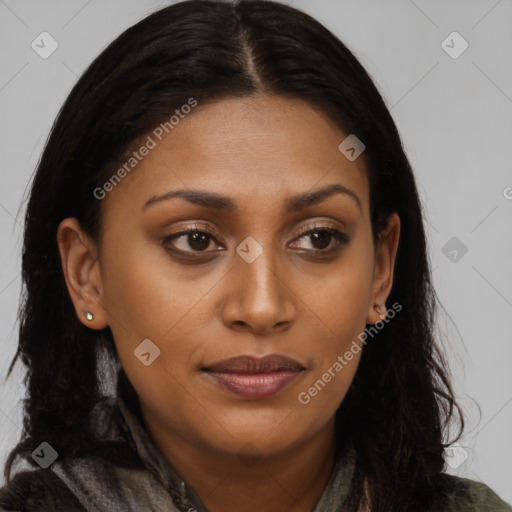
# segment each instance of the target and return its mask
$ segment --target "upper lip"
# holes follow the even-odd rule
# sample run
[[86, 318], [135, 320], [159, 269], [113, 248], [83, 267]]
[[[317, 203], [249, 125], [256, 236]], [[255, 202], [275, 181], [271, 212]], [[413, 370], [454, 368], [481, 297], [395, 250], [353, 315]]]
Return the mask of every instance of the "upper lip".
[[224, 373], [256, 374], [261, 373], [267, 373], [279, 371], [300, 371], [305, 369], [301, 364], [294, 360], [285, 356], [277, 354], [271, 354], [262, 358], [258, 358], [246, 355], [234, 357], [214, 364], [207, 367], [202, 368], [203, 370]]

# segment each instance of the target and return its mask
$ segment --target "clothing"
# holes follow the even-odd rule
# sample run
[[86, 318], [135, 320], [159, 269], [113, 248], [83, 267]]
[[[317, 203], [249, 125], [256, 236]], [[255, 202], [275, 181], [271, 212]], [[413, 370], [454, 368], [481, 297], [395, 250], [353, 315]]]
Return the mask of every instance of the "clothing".
[[[30, 469], [14, 476], [11, 486], [0, 489], [0, 511], [35, 512], [132, 512], [208, 512], [193, 489], [182, 480], [159, 451], [144, 428], [140, 411], [122, 392], [118, 392], [117, 397], [106, 400], [96, 406], [95, 415], [102, 458], [93, 456], [74, 459], [70, 462], [56, 460], [48, 469]], [[348, 507], [347, 497], [355, 466], [355, 453], [349, 448], [339, 451], [329, 480], [313, 512], [354, 512]], [[445, 476], [457, 483], [450, 511], [471, 512], [512, 512], [512, 508], [500, 499], [493, 491], [483, 484], [459, 478]]]

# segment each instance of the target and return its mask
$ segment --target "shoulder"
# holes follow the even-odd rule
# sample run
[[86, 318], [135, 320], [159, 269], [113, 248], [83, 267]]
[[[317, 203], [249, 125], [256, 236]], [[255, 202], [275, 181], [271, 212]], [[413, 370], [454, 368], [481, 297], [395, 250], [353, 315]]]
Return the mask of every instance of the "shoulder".
[[113, 463], [130, 463], [134, 456], [119, 425], [118, 415], [112, 400], [106, 400], [97, 404], [92, 412], [95, 438], [87, 443], [86, 453], [81, 453], [65, 460], [59, 458], [48, 468], [38, 468], [27, 453], [18, 456], [12, 470], [9, 482], [0, 488], [0, 512], [27, 512], [52, 511], [80, 512], [86, 510], [79, 499], [83, 495], [78, 491], [84, 488], [94, 472], [92, 467], [109, 475], [113, 474]]
[[486, 485], [486, 484], [472, 480], [445, 474], [443, 475], [445, 483], [450, 489], [450, 506], [449, 510], [456, 512], [512, 512], [512, 506], [501, 499], [499, 495]]
[[43, 469], [18, 472], [10, 481], [9, 484], [0, 489], [0, 512], [8, 511], [25, 512], [33, 512], [45, 510], [77, 512], [81, 512], [85, 510], [75, 496], [58, 476], [54, 472]]

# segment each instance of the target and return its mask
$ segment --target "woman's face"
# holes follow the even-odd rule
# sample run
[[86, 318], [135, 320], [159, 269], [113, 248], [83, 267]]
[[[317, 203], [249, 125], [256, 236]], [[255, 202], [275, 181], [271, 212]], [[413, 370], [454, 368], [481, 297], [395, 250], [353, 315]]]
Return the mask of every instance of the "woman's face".
[[[305, 102], [261, 95], [198, 106], [161, 140], [149, 133], [156, 145], [102, 200], [103, 221], [99, 258], [94, 260], [94, 247], [86, 236], [65, 238], [77, 225], [69, 218], [59, 227], [59, 239], [70, 292], [82, 322], [95, 330], [110, 326], [123, 368], [138, 394], [146, 423], [154, 430], [205, 449], [241, 454], [249, 446], [261, 454], [277, 453], [326, 432], [332, 433], [334, 415], [353, 379], [361, 356], [359, 336], [367, 324], [380, 320], [374, 304], [384, 304], [390, 290], [400, 222], [395, 214], [384, 239], [375, 249], [371, 233], [368, 181], [362, 156], [350, 161], [337, 147], [348, 136]], [[96, 318], [88, 323], [81, 312], [91, 310]], [[261, 361], [271, 354], [288, 358]], [[350, 350], [352, 359], [343, 356]]]

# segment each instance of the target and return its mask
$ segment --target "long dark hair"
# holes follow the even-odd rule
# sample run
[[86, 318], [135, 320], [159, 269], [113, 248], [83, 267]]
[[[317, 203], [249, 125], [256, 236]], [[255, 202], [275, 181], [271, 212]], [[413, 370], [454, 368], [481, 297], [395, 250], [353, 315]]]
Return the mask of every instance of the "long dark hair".
[[351, 439], [357, 452], [357, 469], [352, 492], [355, 502], [362, 503], [365, 495], [372, 512], [436, 510], [443, 498], [444, 436], [458, 409], [449, 383], [446, 366], [434, 340], [436, 297], [431, 282], [421, 207], [413, 174], [391, 115], [369, 75], [343, 43], [317, 21], [300, 11], [275, 2], [244, 0], [237, 2], [186, 0], [160, 10], [125, 31], [98, 56], [75, 85], [55, 121], [35, 175], [26, 212], [22, 266], [23, 290], [20, 312], [19, 347], [8, 374], [19, 357], [26, 367], [27, 398], [24, 403], [24, 431], [20, 442], [9, 455], [4, 471], [8, 482], [15, 458], [27, 458], [38, 444], [50, 438], [61, 460], [86, 451], [91, 436], [90, 412], [105, 394], [100, 363], [106, 357], [117, 360], [111, 330], [92, 331], [79, 322], [65, 285], [56, 239], [57, 226], [66, 217], [76, 217], [85, 231], [98, 242], [101, 228], [101, 204], [93, 191], [106, 182], [131, 147], [193, 97], [201, 105], [225, 98], [246, 96], [258, 92], [305, 100], [320, 110], [347, 134], [356, 134], [366, 147], [363, 157], [368, 170], [372, 232], [376, 243], [390, 213], [397, 212], [401, 220], [401, 233], [395, 269], [395, 278], [388, 304], [400, 303], [402, 311], [365, 347], [357, 374], [336, 418], [338, 439]]

